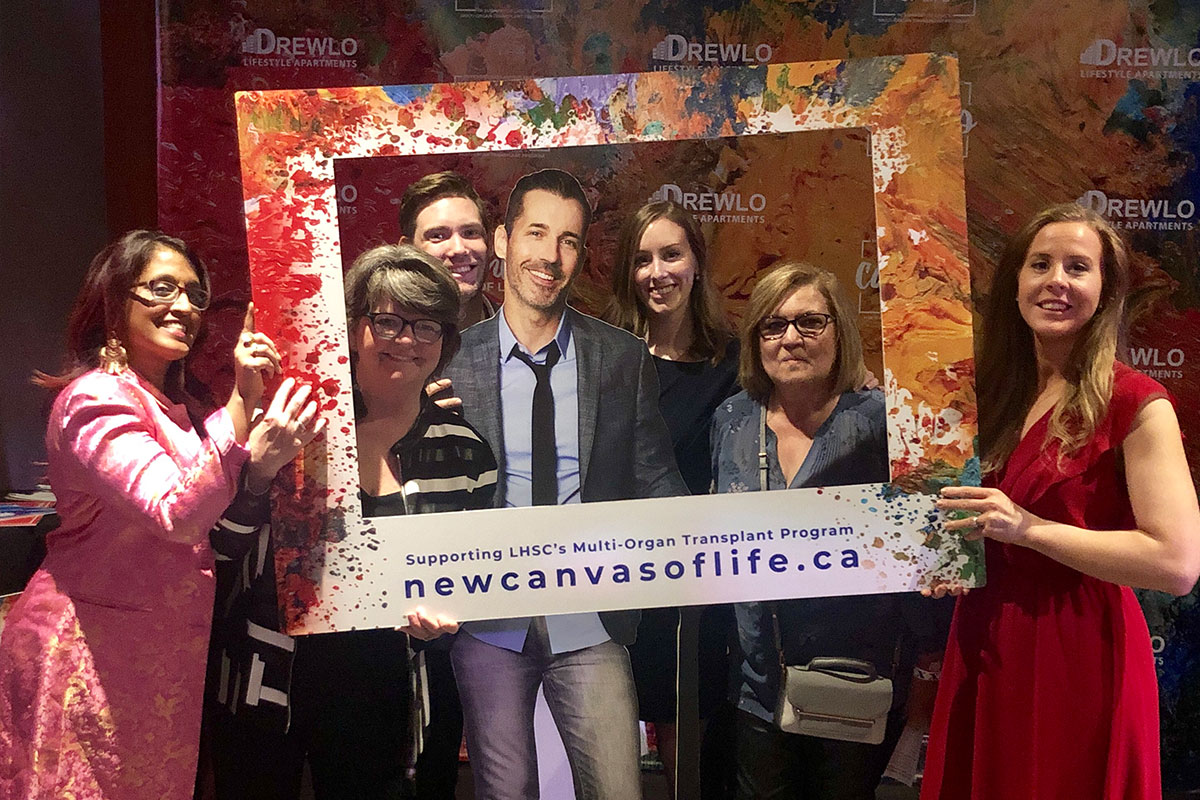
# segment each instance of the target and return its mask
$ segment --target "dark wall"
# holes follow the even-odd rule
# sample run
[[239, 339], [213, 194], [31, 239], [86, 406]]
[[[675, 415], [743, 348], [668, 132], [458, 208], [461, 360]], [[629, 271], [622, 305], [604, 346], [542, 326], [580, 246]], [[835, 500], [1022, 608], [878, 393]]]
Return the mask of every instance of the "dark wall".
[[103, 138], [103, 118], [99, 0], [41, 0], [0, 4], [0, 273], [5, 278], [0, 295], [0, 488], [28, 488], [43, 477], [46, 394], [28, 384], [32, 369], [55, 369], [61, 357], [65, 320], [89, 259], [107, 241]]

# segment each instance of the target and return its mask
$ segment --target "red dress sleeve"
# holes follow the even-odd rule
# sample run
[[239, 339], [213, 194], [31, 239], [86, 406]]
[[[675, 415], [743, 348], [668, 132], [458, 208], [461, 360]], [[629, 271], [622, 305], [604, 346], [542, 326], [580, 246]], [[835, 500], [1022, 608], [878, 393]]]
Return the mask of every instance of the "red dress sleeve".
[[1114, 383], [1109, 413], [1111, 426], [1109, 434], [1111, 443], [1118, 445], [1124, 441], [1137, 415], [1143, 407], [1154, 399], [1165, 398], [1174, 404], [1174, 400], [1166, 388], [1156, 380], [1118, 361], [1114, 363]]

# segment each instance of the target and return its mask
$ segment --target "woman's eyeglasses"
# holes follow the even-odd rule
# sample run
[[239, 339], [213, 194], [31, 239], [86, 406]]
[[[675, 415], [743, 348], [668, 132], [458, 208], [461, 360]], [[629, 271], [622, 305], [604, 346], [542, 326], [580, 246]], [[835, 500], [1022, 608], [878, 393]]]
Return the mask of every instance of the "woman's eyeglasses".
[[445, 327], [441, 322], [431, 319], [421, 319], [409, 320], [395, 314], [383, 312], [371, 312], [366, 315], [371, 324], [372, 330], [376, 337], [389, 341], [395, 340], [401, 336], [406, 328], [412, 328], [412, 337], [415, 341], [427, 344], [434, 344], [441, 340], [445, 332]]
[[760, 338], [764, 340], [774, 340], [783, 337], [789, 326], [793, 326], [800, 336], [810, 338], [821, 335], [834, 319], [832, 315], [816, 312], [809, 312], [790, 319], [777, 316], [770, 316], [763, 319], [757, 327]]
[[171, 279], [161, 278], [134, 284], [134, 288], [144, 288], [148, 290], [149, 298], [133, 291], [133, 297], [147, 305], [170, 305], [176, 302], [181, 294], [186, 294], [190, 304], [196, 310], [203, 311], [207, 309], [211, 301], [211, 293], [199, 284], [190, 284], [186, 286], [181, 286]]

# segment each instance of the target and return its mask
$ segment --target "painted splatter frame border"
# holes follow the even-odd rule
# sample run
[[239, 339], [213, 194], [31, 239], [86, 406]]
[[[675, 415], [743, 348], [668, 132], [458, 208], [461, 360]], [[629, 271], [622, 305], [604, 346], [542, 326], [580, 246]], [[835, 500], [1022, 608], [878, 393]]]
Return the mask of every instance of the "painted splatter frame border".
[[[253, 297], [261, 324], [284, 349], [287, 369], [321, 387], [330, 433], [276, 486], [274, 527], [281, 598], [290, 632], [306, 633], [397, 624], [418, 601], [461, 619], [916, 589], [938, 576], [978, 582], [984, 573], [980, 548], [941, 533], [932, 493], [944, 483], [978, 483], [969, 279], [957, 61], [951, 57], [924, 54], [855, 60], [794, 63], [759, 67], [411, 86], [244, 92], [235, 95]], [[359, 502], [333, 159], [691, 139], [849, 127], [866, 128], [871, 138], [892, 483], [875, 485], [386, 518], [363, 519]], [[748, 532], [781, 536], [787, 528], [796, 540], [765, 545], [736, 538]], [[788, 557], [784, 572], [765, 567], [773, 549]], [[554, 544], [550, 554], [523, 556], [520, 547]], [[709, 573], [694, 579], [689, 571], [704, 552]], [[712, 555], [725, 557], [725, 575], [712, 575]], [[654, 563], [655, 579], [640, 579], [638, 565]], [[634, 569], [633, 580], [619, 581], [620, 565]], [[552, 576], [542, 589], [530, 575]], [[495, 582], [480, 591], [481, 574]]]

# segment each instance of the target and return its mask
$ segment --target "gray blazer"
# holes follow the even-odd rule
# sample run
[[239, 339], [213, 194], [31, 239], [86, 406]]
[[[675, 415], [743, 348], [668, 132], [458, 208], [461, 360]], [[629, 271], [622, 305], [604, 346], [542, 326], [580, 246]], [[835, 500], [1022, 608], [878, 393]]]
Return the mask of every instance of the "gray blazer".
[[[581, 500], [585, 502], [688, 495], [688, 490], [676, 467], [669, 432], [660, 414], [657, 375], [645, 343], [629, 333], [567, 307], [577, 356]], [[500, 384], [499, 323], [497, 315], [464, 331], [461, 348], [444, 373], [453, 381], [453, 392], [462, 399], [464, 416], [492, 446], [500, 468], [495, 504], [503, 508], [506, 495], [505, 462]], [[640, 611], [602, 612], [600, 618], [613, 640], [626, 645], [634, 640]]]

